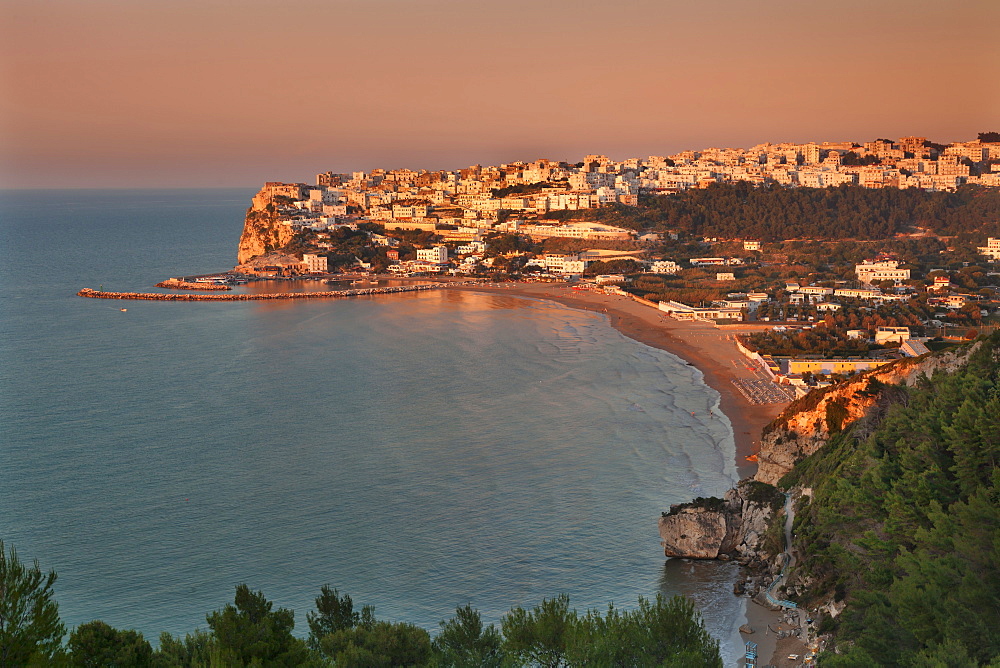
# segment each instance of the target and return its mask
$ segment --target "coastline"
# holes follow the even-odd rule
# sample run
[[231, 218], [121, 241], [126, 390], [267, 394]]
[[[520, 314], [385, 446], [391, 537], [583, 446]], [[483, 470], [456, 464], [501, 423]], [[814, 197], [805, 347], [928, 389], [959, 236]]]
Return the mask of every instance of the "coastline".
[[[731, 334], [742, 330], [738, 326], [720, 330], [709, 323], [677, 321], [656, 309], [623, 296], [588, 290], [574, 290], [566, 284], [534, 283], [471, 284], [440, 280], [430, 285], [409, 285], [390, 288], [373, 288], [310, 293], [215, 294], [203, 295], [159, 293], [115, 293], [82, 289], [78, 296], [117, 299], [146, 299], [172, 301], [238, 301], [311, 297], [318, 298], [357, 296], [435, 288], [476, 292], [535, 300], [547, 300], [570, 308], [604, 314], [614, 329], [625, 336], [641, 343], [670, 353], [701, 372], [702, 380], [719, 394], [719, 408], [730, 422], [735, 442], [735, 466], [739, 480], [756, 473], [757, 464], [745, 459], [754, 452], [762, 430], [787, 404], [752, 404], [737, 388], [733, 381], [740, 378], [752, 379], [758, 377], [747, 368], [746, 361], [731, 338]], [[770, 610], [733, 595], [740, 608], [738, 615], [756, 631], [753, 635], [743, 635], [734, 627], [731, 632], [757, 643], [760, 660], [774, 659], [776, 637], [765, 633], [767, 626], [777, 628], [779, 616]], [[741, 655], [737, 657], [723, 657], [725, 665], [745, 665]]]
[[[755, 377], [742, 362], [743, 358], [727, 333], [735, 330], [719, 330], [707, 323], [680, 322], [626, 297], [590, 291], [577, 291], [560, 284], [519, 284], [447, 286], [454, 289], [553, 301], [568, 307], [606, 314], [613, 328], [629, 338], [673, 354], [702, 372], [704, 382], [720, 394], [720, 408], [732, 425], [736, 447], [736, 467], [740, 480], [756, 473], [757, 464], [746, 459], [752, 453], [763, 428], [781, 412], [787, 404], [752, 404], [735, 387], [733, 379]], [[765, 665], [796, 665], [777, 654], [778, 638], [768, 630], [782, 627], [780, 614], [745, 598], [733, 596], [740, 604], [740, 615], [754, 631], [751, 635], [733, 629], [743, 640], [757, 643], [758, 659]], [[741, 655], [737, 657], [722, 657], [725, 665], [745, 666], [745, 658]]]
[[589, 291], [576, 291], [562, 284], [512, 284], [512, 288], [474, 285], [447, 288], [554, 301], [569, 307], [601, 313], [607, 316], [612, 327], [632, 339], [675, 355], [702, 372], [705, 383], [720, 394], [720, 408], [732, 424], [736, 448], [736, 469], [741, 479], [756, 473], [756, 464], [745, 459], [753, 453], [763, 427], [776, 417], [787, 404], [751, 404], [738, 390], [732, 381], [739, 378], [755, 378], [743, 363], [744, 359], [728, 336], [733, 330], [717, 330], [709, 323], [676, 321], [657, 310], [625, 297]]

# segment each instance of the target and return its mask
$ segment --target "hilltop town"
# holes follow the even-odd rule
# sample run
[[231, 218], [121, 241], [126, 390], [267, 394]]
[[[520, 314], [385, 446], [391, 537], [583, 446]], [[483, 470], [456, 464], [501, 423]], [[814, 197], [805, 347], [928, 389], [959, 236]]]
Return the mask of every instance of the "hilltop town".
[[618, 162], [596, 154], [574, 164], [544, 160], [435, 172], [404, 169], [317, 175], [315, 184], [268, 182], [254, 198], [240, 243], [237, 273], [255, 278], [334, 277], [338, 274], [567, 282], [635, 298], [675, 319], [744, 324], [748, 329], [740, 345], [773, 379], [807, 388], [878, 366], [901, 355], [919, 355], [943, 342], [991, 330], [998, 322], [997, 262], [1000, 258], [1000, 133], [981, 133], [978, 140], [942, 145], [917, 136], [857, 143], [763, 144], [747, 149], [709, 149]]

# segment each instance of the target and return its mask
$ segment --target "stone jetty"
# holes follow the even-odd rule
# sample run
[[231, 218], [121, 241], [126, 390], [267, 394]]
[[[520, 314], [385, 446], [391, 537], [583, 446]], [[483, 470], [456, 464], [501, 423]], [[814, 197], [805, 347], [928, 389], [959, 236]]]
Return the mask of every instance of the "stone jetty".
[[198, 282], [192, 282], [177, 278], [170, 278], [158, 283], [153, 287], [176, 289], [210, 291], [227, 291], [232, 290], [230, 286], [225, 284]]
[[430, 290], [442, 287], [438, 284], [420, 284], [422, 285], [362, 288], [331, 291], [272, 293], [240, 294], [184, 294], [120, 292], [101, 291], [88, 288], [83, 288], [76, 294], [81, 297], [104, 299], [135, 300], [168, 301], [263, 301], [297, 299], [342, 298]]

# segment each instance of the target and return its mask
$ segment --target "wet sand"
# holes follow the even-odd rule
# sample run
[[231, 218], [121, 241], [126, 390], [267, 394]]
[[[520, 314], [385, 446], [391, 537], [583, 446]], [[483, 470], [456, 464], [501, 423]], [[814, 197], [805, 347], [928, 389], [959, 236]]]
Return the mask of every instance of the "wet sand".
[[574, 290], [563, 284], [531, 283], [502, 284], [498, 287], [480, 286], [456, 286], [451, 289], [470, 290], [554, 301], [567, 306], [606, 314], [613, 327], [630, 338], [674, 354], [702, 371], [706, 383], [721, 394], [721, 408], [732, 424], [736, 445], [738, 474], [742, 478], [753, 475], [756, 471], [756, 464], [745, 459], [754, 452], [762, 430], [787, 404], [751, 404], [737, 389], [732, 380], [741, 378], [750, 379], [757, 377], [747, 366], [749, 361], [740, 354], [731, 338], [734, 333], [751, 329], [732, 328], [717, 329], [710, 323], [677, 321], [658, 310], [626, 297], [585, 290]]

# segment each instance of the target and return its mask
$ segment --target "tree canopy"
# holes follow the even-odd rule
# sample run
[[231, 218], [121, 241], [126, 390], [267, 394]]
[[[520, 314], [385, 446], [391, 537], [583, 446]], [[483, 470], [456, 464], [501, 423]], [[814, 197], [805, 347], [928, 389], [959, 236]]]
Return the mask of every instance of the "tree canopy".
[[828, 188], [788, 187], [773, 185], [757, 187], [746, 182], [731, 184], [715, 184], [703, 189], [693, 189], [670, 195], [642, 196], [637, 207], [615, 204], [598, 209], [552, 212], [547, 217], [563, 219], [587, 219], [637, 230], [675, 230], [697, 236], [758, 239], [767, 242], [791, 239], [844, 239], [883, 240], [916, 227], [925, 228], [943, 236], [978, 231], [990, 234], [997, 232], [1000, 219], [1000, 189], [966, 185], [953, 192], [928, 192], [921, 189], [869, 188], [849, 185]]
[[[965, 366], [951, 373], [939, 372], [912, 388], [876, 384], [868, 389], [879, 397], [878, 409], [868, 417], [846, 426], [829, 443], [797, 466], [780, 484], [812, 487], [812, 497], [803, 497], [795, 517], [796, 550], [803, 556], [802, 581], [809, 583], [809, 601], [820, 601], [831, 595], [848, 606], [837, 618], [824, 620], [821, 631], [833, 632], [839, 654], [821, 657], [823, 666], [979, 665], [1000, 660], [1000, 634], [996, 634], [996, 611], [1000, 609], [1000, 363], [1000, 333], [980, 341]], [[956, 657], [952, 663], [934, 663], [939, 657]]]
[[[621, 610], [609, 605], [606, 615], [594, 610], [581, 614], [570, 608], [568, 596], [561, 595], [528, 609], [516, 605], [502, 619], [499, 626], [484, 623], [479, 612], [470, 605], [457, 607], [454, 618], [439, 622], [440, 631], [433, 640], [428, 631], [412, 623], [376, 619], [371, 605], [356, 612], [352, 598], [327, 585], [322, 586], [314, 610], [306, 614], [310, 629], [308, 642], [293, 636], [294, 612], [274, 606], [262, 593], [240, 583], [233, 603], [206, 615], [209, 631], [196, 630], [182, 639], [163, 632], [155, 651], [138, 631], [117, 629], [98, 619], [74, 628], [66, 648], [61, 643], [64, 628], [50, 617], [29, 634], [25, 623], [17, 643], [11, 642], [9, 632], [2, 636], [2, 668], [36, 665], [130, 668], [208, 668], [218, 666], [390, 667], [401, 666], [468, 668], [491, 668], [527, 666], [665, 666], [678, 668], [722, 666], [718, 643], [708, 634], [693, 603], [684, 597], [640, 599], [635, 610]], [[50, 581], [28, 578], [28, 589], [51, 603]], [[0, 602], [9, 602], [12, 589], [4, 588]], [[0, 564], [18, 563], [12, 549], [10, 558]], [[11, 630], [10, 617], [4, 617], [5, 629]], [[19, 582], [17, 576], [3, 582]]]
[[79, 626], [70, 634], [69, 643], [72, 665], [82, 668], [104, 668], [111, 666], [122, 668], [141, 668], [151, 665], [153, 651], [150, 643], [143, 638], [142, 634], [132, 630], [117, 630], [99, 619]]
[[243, 665], [296, 666], [305, 662], [307, 655], [305, 644], [291, 635], [294, 625], [294, 612], [284, 608], [273, 609], [273, 603], [267, 600], [261, 591], [252, 591], [245, 583], [236, 587], [234, 604], [228, 604], [221, 610], [210, 613], [206, 618], [209, 627], [215, 636], [219, 649], [227, 656]]
[[0, 539], [0, 668], [10, 668], [27, 665], [31, 660], [44, 661], [53, 657], [60, 649], [65, 628], [60, 620], [53, 587], [57, 577], [54, 571], [43, 574], [36, 559], [30, 568], [20, 561], [13, 546], [6, 552], [4, 544]]

